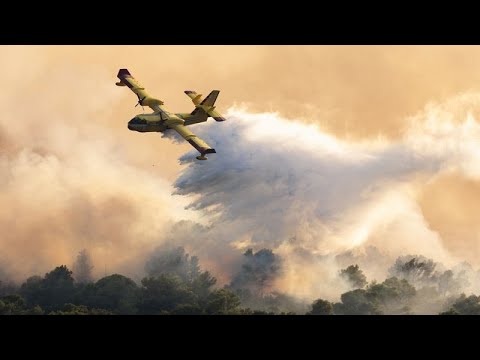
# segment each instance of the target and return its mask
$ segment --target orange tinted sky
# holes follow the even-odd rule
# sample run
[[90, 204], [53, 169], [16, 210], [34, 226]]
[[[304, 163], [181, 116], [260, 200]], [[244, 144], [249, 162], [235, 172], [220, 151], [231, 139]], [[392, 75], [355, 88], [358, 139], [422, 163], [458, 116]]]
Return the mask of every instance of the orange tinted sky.
[[[400, 137], [408, 124], [406, 118], [418, 112], [430, 101], [441, 102], [461, 92], [480, 90], [480, 47], [476, 46], [2, 46], [0, 58], [4, 86], [1, 90], [0, 153], [11, 158], [2, 168], [2, 177], [14, 176], [15, 181], [2, 196], [0, 207], [0, 221], [10, 234], [2, 239], [1, 252], [7, 258], [21, 258], [20, 265], [30, 263], [35, 254], [40, 260], [31, 268], [45, 270], [50, 262], [69, 262], [75, 251], [86, 245], [82, 228], [98, 220], [97, 225], [91, 227], [91, 238], [105, 238], [98, 245], [98, 252], [107, 247], [109, 232], [118, 225], [146, 215], [147, 210], [166, 211], [159, 203], [148, 204], [148, 190], [141, 197], [124, 189], [136, 182], [138, 172], [144, 171], [153, 180], [163, 179], [165, 187], [173, 181], [180, 168], [176, 158], [190, 147], [185, 144], [171, 144], [156, 137], [129, 132], [125, 123], [139, 111], [133, 94], [114, 85], [118, 69], [125, 66], [155, 96], [165, 101], [168, 108], [177, 111], [188, 111], [193, 106], [182, 91], [190, 89], [205, 93], [213, 89], [221, 89], [217, 107], [226, 109], [235, 104], [246, 104], [251, 111], [277, 111], [289, 118], [318, 123], [333, 134], [346, 139], [383, 136], [392, 141]], [[475, 216], [480, 209], [480, 194], [477, 183], [452, 174], [447, 177], [437, 179], [423, 189], [420, 206], [432, 229], [438, 231], [451, 251], [475, 262], [480, 254], [479, 240], [480, 228]], [[132, 242], [126, 238], [122, 246], [115, 246], [115, 262], [120, 262], [132, 252]], [[108, 180], [126, 174], [123, 191], [104, 191], [110, 184]], [[41, 161], [27, 154], [22, 158], [25, 148], [46, 157]], [[47, 200], [61, 196], [62, 203]], [[138, 228], [135, 232], [138, 236], [147, 230]], [[82, 167], [82, 161], [91, 164], [90, 168]], [[156, 200], [169, 194], [167, 189]], [[109, 223], [99, 220], [109, 216]], [[46, 199], [41, 199], [42, 190], [46, 193]]]

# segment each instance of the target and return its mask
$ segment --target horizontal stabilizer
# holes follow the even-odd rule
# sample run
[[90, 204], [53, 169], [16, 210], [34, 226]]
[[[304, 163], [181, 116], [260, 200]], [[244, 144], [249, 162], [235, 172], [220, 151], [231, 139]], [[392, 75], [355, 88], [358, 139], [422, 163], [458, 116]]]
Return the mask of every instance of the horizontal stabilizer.
[[208, 115], [214, 119], [215, 121], [220, 122], [225, 121], [226, 119], [226, 118], [222, 116], [219, 112], [214, 109], [216, 108], [212, 108], [212, 109], [208, 111]]
[[202, 97], [202, 95], [201, 94], [197, 94], [195, 91], [187, 90], [183, 92], [192, 99], [192, 101], [195, 105], [199, 105], [201, 101]]

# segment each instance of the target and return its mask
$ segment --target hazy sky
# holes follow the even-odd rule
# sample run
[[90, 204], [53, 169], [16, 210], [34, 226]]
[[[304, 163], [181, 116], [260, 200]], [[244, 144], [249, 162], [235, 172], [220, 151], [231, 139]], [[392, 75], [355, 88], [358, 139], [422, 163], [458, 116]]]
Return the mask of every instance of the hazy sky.
[[226, 107], [234, 103], [247, 103], [256, 111], [276, 110], [289, 117], [302, 117], [308, 120], [319, 122], [339, 135], [368, 136], [380, 134], [395, 137], [404, 127], [405, 117], [415, 113], [431, 100], [443, 100], [456, 93], [479, 89], [480, 73], [477, 69], [480, 57], [480, 47], [476, 46], [57, 46], [29, 48], [32, 55], [41, 51], [46, 63], [43, 71], [53, 71], [57, 67], [70, 66], [86, 72], [90, 69], [104, 72], [104, 76], [117, 73], [118, 67], [127, 67], [144, 83], [146, 87], [165, 101], [173, 109], [181, 109], [190, 106], [182, 90], [191, 88], [204, 93], [216, 87], [221, 90], [221, 104]]
[[[172, 197], [172, 184], [183, 169], [177, 159], [191, 147], [187, 144], [174, 144], [156, 134], [144, 134], [128, 131], [126, 123], [143, 109], [135, 106], [137, 97], [126, 89], [115, 86], [118, 68], [127, 68], [152, 95], [163, 100], [168, 108], [179, 113], [192, 110], [191, 100], [182, 92], [187, 89], [206, 94], [213, 89], [221, 89], [216, 108], [224, 112], [234, 105], [246, 106], [248, 113], [278, 112], [283, 118], [316, 124], [339, 141], [359, 143], [381, 139], [390, 145], [402, 140], [415, 121], [422, 122], [429, 103], [442, 104], [463, 93], [475, 94], [480, 92], [480, 47], [476, 46], [1, 46], [0, 51], [3, 84], [0, 99], [0, 182], [4, 190], [0, 196], [0, 262], [13, 273], [29, 274], [33, 271], [44, 272], [59, 263], [71, 264], [76, 253], [83, 247], [90, 247], [94, 256], [114, 271], [120, 271], [119, 266], [152, 249], [169, 222], [197, 216], [182, 209], [189, 201], [178, 196]], [[452, 254], [479, 265], [480, 245], [480, 223], [476, 220], [480, 206], [480, 186], [478, 181], [454, 170], [431, 178], [416, 189], [416, 204], [429, 229], [438, 234], [445, 248]], [[480, 108], [475, 97], [465, 105], [454, 103], [451, 121], [456, 124], [464, 121], [463, 111], [475, 115]]]

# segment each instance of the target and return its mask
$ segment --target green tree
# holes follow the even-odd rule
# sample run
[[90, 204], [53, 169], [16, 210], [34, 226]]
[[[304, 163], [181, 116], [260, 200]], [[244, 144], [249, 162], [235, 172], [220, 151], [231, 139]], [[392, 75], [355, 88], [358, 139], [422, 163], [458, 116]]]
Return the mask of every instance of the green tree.
[[410, 255], [406, 256], [402, 256], [397, 259], [394, 264], [389, 270], [390, 275], [401, 279], [405, 279], [416, 286], [424, 286], [436, 284], [438, 279], [439, 273], [435, 270], [437, 265], [434, 261], [423, 256], [415, 256]]
[[400, 314], [409, 312], [409, 303], [416, 293], [416, 289], [405, 279], [400, 280], [396, 277], [392, 277], [379, 284], [371, 284], [367, 289], [367, 297], [371, 299], [373, 302], [381, 304], [382, 312], [390, 314]]
[[170, 312], [170, 314], [175, 315], [200, 315], [204, 314], [204, 312], [201, 306], [197, 304], [181, 304], [177, 306]]
[[12, 295], [4, 296], [0, 298], [0, 315], [39, 315], [43, 314], [43, 310], [39, 306], [35, 306], [32, 308], [28, 308], [25, 301], [21, 296], [17, 294]]
[[322, 299], [317, 299], [319, 300], [314, 301], [312, 305], [312, 310], [308, 312], [307, 311], [307, 315], [334, 315], [333, 306], [334, 305], [330, 302]]
[[462, 315], [455, 310], [451, 308], [451, 309], [448, 310], [444, 312], [439, 313], [439, 315]]
[[209, 296], [207, 302], [206, 310], [207, 314], [221, 315], [230, 314], [234, 314], [238, 313], [240, 304], [240, 300], [238, 296], [232, 291], [227, 289], [219, 289], [212, 292]]
[[190, 290], [194, 292], [200, 301], [203, 303], [210, 293], [212, 286], [218, 281], [207, 271], [202, 272], [199, 265], [199, 259], [195, 256], [191, 256], [185, 252], [183, 246], [171, 249], [159, 249], [149, 260], [146, 265], [146, 271], [149, 277], [158, 277], [162, 275], [177, 277], [179, 281], [183, 282]]
[[[235, 311], [235, 315], [277, 315], [273, 312], [270, 312], [262, 310], [255, 310], [248, 308], [239, 308], [239, 309]], [[289, 313], [282, 313], [279, 315], [295, 315], [294, 311]]]
[[467, 297], [465, 294], [462, 294], [453, 304], [449, 310], [439, 314], [444, 315], [480, 315], [480, 296], [472, 295]]
[[141, 300], [139, 306], [139, 312], [142, 314], [166, 314], [174, 312], [176, 309], [180, 308], [184, 310], [188, 308], [187, 305], [192, 309], [197, 309], [198, 304], [197, 297], [185, 283], [176, 276], [163, 274], [157, 277], [150, 277], [142, 279]]
[[335, 314], [360, 315], [391, 314], [405, 314], [409, 313], [409, 308], [410, 302], [416, 294], [415, 288], [404, 279], [400, 280], [395, 277], [386, 279], [383, 283], [372, 283], [365, 289], [358, 289], [345, 293], [341, 295], [341, 303], [334, 304], [334, 310]]
[[13, 282], [9, 281], [1, 281], [0, 279], [0, 296], [4, 296], [14, 294], [19, 291], [17, 287]]
[[62, 308], [65, 303], [71, 302], [75, 294], [74, 280], [72, 276], [72, 273], [66, 266], [62, 265], [47, 273], [43, 279], [36, 276], [28, 279], [21, 287], [20, 293], [25, 297], [28, 305], [32, 307], [38, 305], [48, 311], [50, 311]]
[[369, 296], [367, 290], [361, 289], [356, 289], [341, 295], [341, 303], [334, 304], [334, 314], [353, 315], [378, 315], [383, 314], [382, 310], [380, 309], [380, 305], [377, 299]]
[[250, 309], [253, 311], [261, 311], [269, 313], [286, 313], [293, 312], [301, 314], [305, 314], [309, 309], [309, 305], [300, 300], [299, 300], [294, 297], [275, 291], [264, 294], [255, 292], [249, 289], [243, 288], [233, 288], [229, 286], [224, 287], [231, 290], [240, 298], [242, 306]]
[[54, 309], [61, 308], [65, 303], [70, 302], [74, 295], [74, 280], [72, 276], [72, 272], [64, 265], [63, 265], [56, 268], [52, 271], [46, 274], [42, 282], [42, 287], [44, 298], [43, 303], [38, 304], [48, 309]]
[[156, 277], [165, 274], [178, 276], [184, 281], [189, 283], [196, 279], [200, 274], [199, 259], [195, 256], [190, 257], [183, 247], [176, 247], [178, 248], [167, 249], [158, 249], [154, 255], [148, 260], [145, 266], [146, 271], [149, 277]]
[[364, 288], [367, 284], [367, 282], [366, 277], [361, 269], [358, 268], [360, 267], [356, 264], [357, 265], [351, 265], [346, 268], [347, 269], [342, 269], [340, 273], [341, 277], [345, 279], [355, 288]]
[[89, 284], [85, 286], [76, 302], [86, 305], [91, 308], [96, 308], [105, 309], [116, 314], [135, 314], [137, 311], [137, 305], [140, 295], [140, 290], [136, 283], [131, 279], [122, 275], [114, 274], [98, 280], [95, 284]]
[[36, 306], [28, 308], [22, 313], [25, 315], [42, 315], [45, 313], [43, 309], [40, 306], [36, 305]]
[[69, 303], [65, 304], [62, 310], [54, 311], [49, 313], [49, 315], [112, 315], [113, 313], [105, 309], [89, 308], [83, 305], [77, 305]]
[[9, 296], [4, 296], [0, 298], [0, 315], [18, 315], [22, 313], [25, 308], [25, 304], [26, 305], [24, 300], [21, 296], [17, 295], [7, 295]]
[[438, 289], [441, 294], [445, 297], [448, 295], [457, 295], [461, 293], [462, 288], [468, 287], [470, 284], [465, 270], [461, 271], [456, 274], [451, 270], [447, 270], [438, 276]]
[[42, 282], [42, 278], [39, 276], [32, 276], [27, 278], [25, 282], [21, 285], [20, 289], [20, 293], [25, 299], [28, 305], [32, 305], [37, 302], [37, 298], [41, 291]]
[[230, 287], [234, 289], [248, 289], [255, 294], [262, 294], [264, 290], [270, 287], [275, 279], [281, 271], [282, 267], [281, 258], [274, 254], [271, 249], [263, 249], [255, 253], [249, 248], [244, 254], [244, 262], [242, 266], [241, 271], [234, 276], [231, 282]]
[[372, 284], [368, 287], [367, 292], [369, 297], [378, 299], [380, 302], [385, 303], [393, 299], [404, 300], [408, 299], [412, 297], [416, 294], [415, 288], [404, 279], [400, 280], [395, 277], [384, 280], [384, 282], [379, 284], [375, 283]]
[[198, 297], [202, 301], [206, 299], [210, 293], [212, 288], [217, 282], [216, 278], [211, 275], [208, 271], [206, 271], [201, 273], [192, 281], [190, 286], [192, 290]]

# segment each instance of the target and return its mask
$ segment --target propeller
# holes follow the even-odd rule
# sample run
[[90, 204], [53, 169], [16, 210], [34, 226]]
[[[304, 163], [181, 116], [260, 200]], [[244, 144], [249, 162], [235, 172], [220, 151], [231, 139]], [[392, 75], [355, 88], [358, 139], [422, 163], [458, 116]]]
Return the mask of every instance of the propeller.
[[146, 97], [145, 95], [143, 98], [139, 98], [139, 100], [137, 104], [134, 106], [137, 107], [139, 105], [143, 106], [142, 107], [143, 112], [144, 110], [144, 108], [142, 102]]
[[139, 98], [139, 100], [137, 104], [136, 103], [135, 107], [139, 105], [142, 105], [143, 107], [142, 102], [146, 97], [145, 95], [143, 98]]

